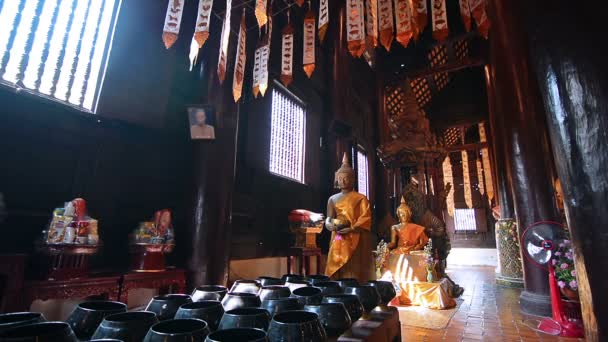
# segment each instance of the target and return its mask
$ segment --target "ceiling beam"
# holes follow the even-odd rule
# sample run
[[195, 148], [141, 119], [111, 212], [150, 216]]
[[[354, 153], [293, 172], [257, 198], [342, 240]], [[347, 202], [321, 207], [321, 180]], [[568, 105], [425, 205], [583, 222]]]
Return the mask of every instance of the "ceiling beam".
[[468, 68], [482, 66], [486, 64], [485, 60], [481, 58], [474, 58], [468, 57], [461, 60], [454, 62], [450, 62], [436, 67], [417, 70], [405, 73], [406, 77], [412, 80], [425, 77], [431, 76], [435, 74], [447, 72], [452, 72]]
[[466, 150], [479, 150], [483, 148], [487, 148], [489, 143], [485, 142], [480, 142], [482, 143], [464, 144], [457, 145], [446, 147], [445, 146], [445, 150], [449, 152], [459, 151]]

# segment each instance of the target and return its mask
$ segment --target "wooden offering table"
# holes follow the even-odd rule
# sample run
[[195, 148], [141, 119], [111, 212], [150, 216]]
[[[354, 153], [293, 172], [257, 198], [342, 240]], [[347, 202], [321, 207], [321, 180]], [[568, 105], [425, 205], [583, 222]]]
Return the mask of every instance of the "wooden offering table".
[[144, 288], [149, 289], [158, 289], [160, 294], [169, 293], [184, 293], [186, 290], [186, 274], [185, 270], [173, 268], [167, 268], [166, 270], [157, 272], [132, 272], [124, 275], [121, 289], [118, 301], [125, 303], [128, 303], [129, 290]]
[[336, 340], [339, 342], [397, 342], [401, 341], [401, 329], [398, 311], [396, 307], [389, 307], [389, 312], [373, 312], [371, 320], [358, 320], [354, 322], [350, 329], [347, 331]]
[[299, 274], [304, 275], [310, 275], [310, 258], [314, 256], [316, 259], [316, 274], [322, 274], [321, 265], [321, 248], [294, 247], [288, 248], [287, 259], [287, 269], [288, 273], [292, 274], [297, 273], [294, 269], [294, 257], [298, 263], [299, 262]]
[[73, 299], [97, 299], [116, 300], [119, 298], [121, 274], [93, 274], [89, 277], [61, 280], [26, 281], [25, 285], [22, 302], [22, 308], [27, 311], [35, 300], [64, 299], [62, 300]]

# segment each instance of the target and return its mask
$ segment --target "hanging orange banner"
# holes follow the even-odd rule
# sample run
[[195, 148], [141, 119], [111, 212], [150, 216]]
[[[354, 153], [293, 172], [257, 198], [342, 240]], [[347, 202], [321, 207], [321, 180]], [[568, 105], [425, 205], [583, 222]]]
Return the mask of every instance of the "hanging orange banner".
[[318, 32], [320, 41], [323, 42], [325, 37], [325, 36], [328, 26], [329, 17], [328, 0], [319, 0], [319, 11]]
[[293, 78], [293, 44], [294, 40], [293, 35], [293, 29], [290, 23], [282, 30], [282, 49], [281, 72], [281, 76], [280, 78], [282, 83], [287, 86], [292, 82]]
[[315, 68], [315, 18], [314, 13], [310, 7], [305, 16], [303, 27], [304, 31], [303, 38], [303, 68], [308, 78], [311, 78], [313, 72]]
[[229, 42], [230, 34], [231, 4], [232, 0], [226, 0], [226, 9], [224, 21], [222, 27], [220, 42], [220, 52], [218, 58], [218, 66], [217, 70], [218, 78], [220, 84], [224, 82], [226, 72], [227, 60], [227, 54]]
[[373, 47], [377, 47], [378, 43], [378, 0], [367, 0], [366, 5], [366, 22], [367, 40], [369, 45]]
[[266, 24], [268, 20], [267, 14], [267, 0], [256, 0], [256, 3], [255, 14], [258, 24], [259, 27], [261, 28]]
[[246, 60], [246, 38], [245, 15], [245, 10], [244, 8], [240, 24], [239, 31], [237, 49], [235, 61], [234, 73], [233, 82], [233, 97], [235, 102], [238, 102], [242, 95], [242, 91], [243, 85], [245, 68]]
[[267, 29], [267, 33], [263, 40], [264, 44], [266, 44], [270, 47], [272, 34], [273, 24], [272, 6], [272, 2], [271, 1], [271, 6], [268, 6], [268, 13], [267, 15], [268, 21], [266, 29]]
[[460, 12], [466, 32], [470, 32], [471, 28], [471, 16], [470, 5], [469, 0], [459, 0], [460, 2]]
[[272, 1], [270, 6], [268, 6], [268, 14], [267, 16], [268, 20], [266, 28], [267, 32], [265, 37], [262, 40], [262, 45], [260, 53], [260, 62], [259, 85], [259, 89], [262, 96], [264, 96], [268, 86], [269, 59], [269, 58], [273, 24], [272, 7]]
[[391, 0], [378, 0], [379, 25], [379, 34], [380, 42], [384, 47], [389, 52], [392, 43], [394, 34], [393, 21], [393, 11], [392, 4]]
[[260, 63], [259, 88], [261, 95], [264, 96], [266, 91], [268, 87], [268, 67], [270, 48], [268, 44], [262, 46], [261, 50]]
[[177, 40], [180, 28], [183, 11], [183, 0], [169, 0], [164, 25], [162, 37], [163, 43], [168, 50]]
[[477, 29], [481, 36], [487, 39], [489, 34], [490, 22], [487, 16], [487, 13], [485, 8], [486, 2], [485, 0], [470, 0], [470, 8], [474, 19], [477, 25]]
[[363, 5], [363, 0], [347, 0], [346, 3], [347, 16], [346, 20], [347, 38], [347, 43], [348, 49], [352, 56], [360, 58], [365, 50], [365, 32], [363, 22], [364, 22]]
[[198, 9], [196, 25], [194, 35], [194, 37], [200, 49], [202, 47], [209, 36], [210, 24], [210, 17], [212, 9], [213, 4], [213, 0], [199, 0], [199, 4]]
[[414, 34], [412, 23], [412, 9], [408, 0], [395, 0], [395, 12], [396, 34], [396, 39], [403, 47], [407, 47], [411, 38]]
[[199, 0], [197, 18], [194, 32], [193, 37], [190, 48], [189, 56], [190, 62], [190, 71], [192, 70], [193, 66], [196, 62], [200, 48], [202, 47], [209, 36], [210, 22], [210, 16], [213, 4], [213, 0]]
[[254, 56], [254, 63], [252, 75], [253, 76], [252, 91], [255, 98], [257, 98], [259, 94], [259, 88], [261, 69], [261, 53], [262, 45], [261, 47], [259, 43], [258, 46], [255, 51]]
[[[427, 0], [413, 0], [413, 2], [416, 12], [414, 15], [416, 19], [417, 27], [417, 31], [421, 33], [423, 32], [428, 22]], [[435, 0], [430, 0], [433, 1]]]
[[441, 42], [447, 38], [449, 33], [448, 29], [447, 16], [446, 5], [445, 0], [432, 0], [432, 18], [433, 38], [438, 41]]

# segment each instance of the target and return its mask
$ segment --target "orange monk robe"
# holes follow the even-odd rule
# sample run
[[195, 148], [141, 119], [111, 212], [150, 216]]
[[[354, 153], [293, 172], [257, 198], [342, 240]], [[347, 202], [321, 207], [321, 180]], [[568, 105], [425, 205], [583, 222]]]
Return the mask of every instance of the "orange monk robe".
[[[332, 233], [325, 274], [333, 279], [346, 278], [356, 278], [360, 281], [366, 281], [373, 278], [374, 272], [374, 261], [372, 253], [371, 232], [371, 212], [369, 202], [365, 196], [355, 191], [352, 191], [340, 197], [337, 201], [333, 203], [335, 210], [335, 217], [339, 217], [347, 220], [356, 231], [345, 234]], [[336, 197], [332, 196], [331, 201]]]
[[398, 236], [398, 245], [396, 249], [392, 251], [392, 253], [403, 254], [409, 254], [410, 251], [417, 250], [422, 250], [429, 240], [425, 232], [425, 228], [419, 225], [411, 223], [407, 223], [404, 227], [397, 229], [395, 227], [392, 229], [396, 229]]

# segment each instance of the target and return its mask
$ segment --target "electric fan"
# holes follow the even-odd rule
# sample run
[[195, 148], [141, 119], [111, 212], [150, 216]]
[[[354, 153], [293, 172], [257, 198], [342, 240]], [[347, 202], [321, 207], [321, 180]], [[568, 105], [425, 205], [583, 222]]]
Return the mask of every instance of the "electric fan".
[[522, 238], [524, 256], [537, 266], [548, 270], [549, 274], [550, 295], [552, 306], [552, 318], [546, 318], [537, 323], [535, 329], [549, 334], [567, 337], [583, 337], [584, 335], [580, 311], [580, 303], [563, 300], [560, 293], [555, 276], [555, 269], [551, 262], [552, 257], [557, 248], [562, 241], [567, 239], [563, 226], [559, 223], [546, 221], [533, 224], [524, 231]]

